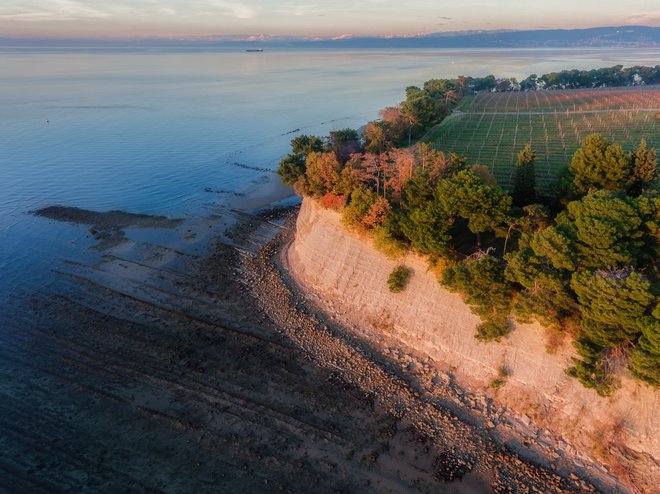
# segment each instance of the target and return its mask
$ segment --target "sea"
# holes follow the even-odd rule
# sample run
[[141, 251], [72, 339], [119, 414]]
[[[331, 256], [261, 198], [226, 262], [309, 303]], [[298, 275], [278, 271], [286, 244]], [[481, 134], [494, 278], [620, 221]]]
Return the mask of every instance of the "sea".
[[[35, 304], [56, 287], [64, 266], [92, 266], [104, 255], [88, 225], [56, 221], [32, 214], [37, 209], [57, 205], [100, 211], [121, 211], [184, 219], [191, 229], [178, 233], [191, 240], [194, 226], [212, 229], [230, 211], [252, 211], [273, 201], [296, 201], [292, 191], [279, 186], [275, 171], [279, 161], [288, 151], [290, 139], [301, 134], [326, 135], [330, 130], [359, 127], [378, 117], [379, 110], [403, 100], [405, 88], [433, 78], [489, 75], [520, 78], [569, 68], [588, 69], [617, 65], [655, 65], [660, 63], [660, 48], [599, 49], [309, 50], [268, 50], [253, 53], [239, 50], [18, 47], [0, 47], [0, 406], [10, 417], [0, 417], [0, 442], [7, 453], [5, 464], [22, 464], [17, 455], [24, 454], [43, 471], [45, 480], [61, 466], [50, 458], [40, 459], [38, 448], [53, 432], [65, 439], [83, 433], [82, 417], [88, 417], [94, 433], [98, 414], [113, 428], [128, 426], [113, 422], [113, 409], [85, 408], [92, 406], [52, 383], [67, 379], [59, 374], [59, 352], [54, 355], [57, 379], [45, 378], [41, 360], [54, 347], [34, 330]], [[129, 235], [135, 244], [152, 240], [153, 232], [134, 230]], [[211, 253], [212, 242], [188, 242], [196, 254]], [[29, 436], [18, 422], [32, 423], [31, 416], [41, 421]], [[51, 337], [67, 350], [69, 340], [59, 339], [59, 334]], [[62, 470], [59, 474], [76, 478], [79, 473]], [[161, 231], [161, 243], [173, 242]]]
[[92, 243], [85, 227], [54, 222], [31, 214], [33, 210], [54, 204], [104, 211], [115, 210], [176, 217], [203, 216], [231, 200], [234, 207], [277, 177], [272, 172], [288, 149], [290, 139], [302, 133], [324, 135], [333, 129], [356, 128], [377, 117], [379, 110], [403, 100], [405, 87], [420, 84], [431, 78], [493, 75], [518, 78], [569, 68], [587, 69], [616, 65], [656, 65], [660, 60], [660, 49], [616, 49], [368, 50], [316, 51], [268, 50], [254, 54], [240, 50], [206, 50], [0, 47], [0, 311], [9, 309], [15, 298], [47, 286], [51, 267], [62, 257], [86, 256]]

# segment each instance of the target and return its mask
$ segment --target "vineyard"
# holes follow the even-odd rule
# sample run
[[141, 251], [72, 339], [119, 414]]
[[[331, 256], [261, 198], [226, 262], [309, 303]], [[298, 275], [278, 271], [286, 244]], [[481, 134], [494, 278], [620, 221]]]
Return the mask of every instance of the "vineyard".
[[537, 181], [541, 186], [549, 186], [559, 169], [570, 162], [571, 157], [582, 139], [592, 133], [599, 133], [629, 150], [645, 138], [649, 147], [660, 148], [660, 86], [647, 88], [509, 92], [505, 93], [481, 93], [461, 107], [462, 112], [456, 114], [435, 132], [430, 140], [441, 150], [466, 156], [470, 162], [488, 166], [502, 186], [511, 186], [518, 151], [530, 142], [537, 155], [536, 165]]

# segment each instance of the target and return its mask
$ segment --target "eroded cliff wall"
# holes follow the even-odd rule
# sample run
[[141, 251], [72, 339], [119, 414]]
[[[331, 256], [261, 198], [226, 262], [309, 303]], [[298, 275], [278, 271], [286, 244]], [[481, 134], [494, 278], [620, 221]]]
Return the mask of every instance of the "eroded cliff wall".
[[[602, 398], [565, 374], [574, 353], [568, 340], [551, 354], [546, 351], [546, 331], [538, 325], [516, 324], [514, 330], [502, 343], [480, 343], [473, 336], [479, 320], [462, 301], [461, 297], [442, 289], [422, 258], [412, 255], [396, 261], [387, 258], [376, 250], [367, 239], [346, 230], [338, 213], [324, 209], [314, 201], [305, 198], [298, 218], [296, 236], [287, 253], [291, 272], [299, 284], [321, 296], [326, 303], [375, 335], [381, 332], [432, 358], [445, 368], [453, 371], [459, 381], [474, 391], [495, 394], [487, 386], [504, 366], [509, 373], [506, 383], [494, 396], [497, 401], [523, 415], [527, 415], [538, 424], [566, 437], [576, 448], [597, 453], [598, 448], [611, 448], [618, 444], [660, 459], [660, 393], [625, 378], [622, 387], [611, 398]], [[414, 272], [406, 291], [398, 294], [389, 293], [386, 281], [394, 267], [402, 262]]]

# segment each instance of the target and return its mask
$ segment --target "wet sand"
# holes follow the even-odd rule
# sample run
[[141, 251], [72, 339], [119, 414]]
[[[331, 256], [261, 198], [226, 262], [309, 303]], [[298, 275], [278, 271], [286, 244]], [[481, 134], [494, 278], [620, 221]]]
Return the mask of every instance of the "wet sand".
[[[213, 232], [190, 237], [176, 248], [133, 239], [105, 249], [96, 265], [85, 265], [71, 260], [54, 269], [54, 281], [47, 291], [29, 295], [30, 318], [18, 313], [0, 315], [4, 331], [0, 355], [0, 490], [8, 492], [485, 492], [586, 492], [594, 489], [584, 479], [564, 478], [524, 460], [491, 439], [487, 432], [428, 399], [419, 384], [393, 371], [398, 364], [346, 337], [291, 288], [278, 258], [292, 231], [291, 213], [276, 210], [258, 217], [243, 213], [226, 211], [207, 222], [177, 225], [184, 237], [195, 231]], [[217, 237], [211, 256], [199, 256], [199, 252], [209, 236]], [[213, 228], [227, 223], [226, 232]]]

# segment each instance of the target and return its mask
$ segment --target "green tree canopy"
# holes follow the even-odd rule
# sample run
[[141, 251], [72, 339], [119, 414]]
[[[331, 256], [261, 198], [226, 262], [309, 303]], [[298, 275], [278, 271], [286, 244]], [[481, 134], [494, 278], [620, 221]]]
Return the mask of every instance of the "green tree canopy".
[[443, 208], [449, 216], [457, 216], [467, 220], [468, 227], [472, 233], [478, 234], [488, 231], [494, 231], [503, 223], [511, 206], [511, 197], [499, 187], [484, 185], [482, 179], [471, 170], [462, 170], [451, 177], [440, 181], [437, 189], [436, 196]]
[[575, 152], [569, 168], [573, 176], [573, 183], [576, 194], [585, 195], [592, 189], [599, 189], [614, 190], [627, 188], [631, 172], [630, 160], [625, 154], [620, 146], [612, 143], [600, 135], [592, 134], [583, 140], [579, 149]]
[[419, 206], [412, 209], [407, 214], [402, 216], [400, 222], [400, 226], [403, 233], [409, 240], [413, 248], [420, 253], [436, 257], [446, 254], [451, 245], [452, 238], [449, 231], [453, 223], [452, 218], [448, 216], [437, 200], [432, 199]]
[[343, 209], [342, 214], [344, 222], [350, 226], [361, 228], [367, 228], [363, 221], [379, 197], [375, 192], [363, 186], [361, 186], [353, 190], [350, 195], [350, 199], [348, 205]]
[[415, 129], [422, 129], [427, 127], [438, 120], [439, 115], [437, 109], [436, 102], [427, 92], [415, 87], [410, 87], [406, 89], [407, 98], [401, 105], [401, 113], [408, 123], [409, 127], [409, 143]]
[[306, 172], [306, 161], [307, 155], [313, 152], [319, 152], [323, 150], [323, 142], [318, 136], [300, 135], [291, 140], [292, 153], [283, 158], [280, 162], [277, 172], [282, 179], [283, 183], [290, 186], [294, 186]]
[[[650, 312], [656, 300], [651, 288], [651, 283], [641, 274], [630, 269], [624, 268], [617, 270], [603, 270], [578, 272], [573, 275], [571, 284], [578, 298], [582, 315], [582, 332], [576, 343], [576, 347], [581, 358], [574, 360], [574, 366], [568, 372], [581, 381], [585, 386], [593, 388], [601, 395], [609, 395], [613, 387], [612, 373], [625, 354], [627, 349], [632, 348], [640, 336], [646, 342], [644, 331], [656, 336], [658, 329], [658, 320]], [[648, 368], [649, 358], [654, 355], [641, 346], [639, 351], [633, 350], [632, 369], [648, 381], [653, 381], [653, 369]]]
[[633, 374], [640, 379], [656, 387], [660, 387], [660, 359], [660, 304], [657, 304], [651, 316], [647, 316], [640, 321], [640, 326], [642, 334], [638, 341], [638, 347], [633, 350], [630, 363]]
[[569, 203], [567, 209], [574, 224], [580, 263], [582, 266], [597, 268], [631, 265], [636, 265], [639, 251], [643, 244], [641, 240], [643, 233], [640, 229], [641, 219], [635, 203], [624, 195], [606, 191], [598, 191], [584, 197], [581, 201], [576, 201]]
[[577, 296], [581, 306], [583, 329], [591, 341], [603, 347], [614, 347], [625, 341], [636, 341], [641, 333], [643, 320], [655, 299], [651, 291], [651, 283], [641, 274], [626, 268], [615, 270], [582, 271], [574, 273], [571, 281], [571, 285]]
[[657, 181], [657, 155], [655, 149], [648, 149], [645, 140], [642, 140], [637, 148], [630, 153], [631, 171], [630, 188], [629, 193], [634, 196], [638, 196], [644, 188]]
[[508, 319], [511, 308], [511, 294], [503, 274], [503, 266], [500, 260], [488, 255], [485, 255], [478, 259], [472, 260], [444, 270], [442, 274], [441, 284], [451, 290], [467, 295], [465, 302], [472, 306], [472, 311], [485, 321], [477, 328], [476, 338], [481, 341], [498, 341], [510, 331]]
[[281, 159], [276, 173], [281, 177], [282, 181], [285, 185], [293, 186], [305, 175], [306, 169], [305, 159], [294, 154], [288, 154], [287, 156]]
[[317, 136], [309, 135], [301, 135], [291, 139], [291, 145], [293, 153], [304, 157], [313, 152], [323, 152], [323, 140]]
[[522, 207], [536, 202], [536, 194], [535, 189], [536, 185], [535, 170], [535, 160], [536, 156], [530, 144], [527, 144], [523, 150], [518, 153], [518, 156], [514, 179], [513, 202], [516, 206]]
[[326, 144], [326, 150], [335, 153], [336, 159], [342, 163], [346, 162], [352, 154], [360, 152], [361, 150], [358, 133], [355, 129], [346, 128], [344, 129], [334, 130], [329, 132]]
[[549, 227], [535, 234], [532, 238], [530, 244], [536, 255], [547, 258], [556, 269], [574, 271], [580, 266], [592, 268], [605, 268], [632, 265], [637, 265], [640, 250], [644, 244], [642, 237], [645, 233], [640, 228], [642, 221], [636, 203], [623, 194], [606, 191], [597, 191], [586, 196], [582, 200], [569, 203], [566, 211], [557, 217], [555, 226]]

